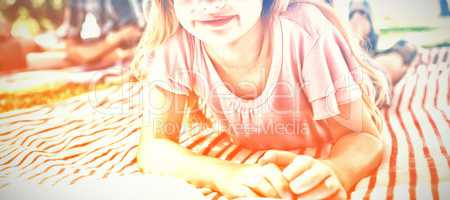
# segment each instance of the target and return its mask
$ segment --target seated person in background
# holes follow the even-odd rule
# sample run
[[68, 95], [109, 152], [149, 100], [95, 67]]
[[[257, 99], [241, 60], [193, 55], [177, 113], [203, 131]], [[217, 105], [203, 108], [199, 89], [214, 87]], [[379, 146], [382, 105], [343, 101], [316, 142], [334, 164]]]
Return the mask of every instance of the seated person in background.
[[[141, 35], [141, 29], [144, 25], [144, 22], [141, 7], [141, 2], [137, 0], [118, 1], [106, 0], [97, 1], [91, 0], [86, 0], [82, 1], [71, 1], [71, 10], [82, 9], [76, 12], [70, 11], [75, 14], [70, 17], [70, 27], [73, 27], [72, 33], [67, 34], [68, 38], [72, 39], [67, 47], [68, 59], [71, 63], [77, 65], [88, 64], [93, 68], [98, 68], [110, 66], [116, 62], [130, 59], [134, 55], [133, 50], [137, 43]], [[79, 21], [81, 19], [84, 21]]]
[[[70, 0], [65, 11], [64, 22], [55, 34], [46, 34], [36, 37], [34, 45], [41, 48], [25, 51], [16, 51], [14, 57], [19, 58], [5, 62], [3, 69], [10, 71], [16, 71], [17, 60], [23, 62], [21, 69], [33, 70], [62, 68], [82, 65], [91, 70], [110, 66], [119, 61], [126, 61], [133, 57], [134, 48], [140, 37], [141, 33], [141, 29], [144, 25], [140, 0], [117, 1], [107, 0], [93, 1], [95, 0]], [[20, 45], [18, 49], [23, 49]]]
[[[397, 83], [406, 71], [407, 68], [416, 64], [417, 47], [414, 45], [404, 40], [400, 40], [390, 48], [385, 50], [381, 50], [377, 49], [378, 37], [374, 25], [373, 27], [372, 12], [368, 0], [338, 0], [340, 1], [332, 0], [322, 0], [334, 8], [341, 18], [348, 17], [354, 36], [355, 36], [361, 39], [360, 45], [374, 60], [378, 68], [382, 68], [387, 74], [390, 80], [393, 84]], [[290, 3], [293, 3], [299, 0], [291, 0]]]
[[[332, 0], [322, 0], [334, 8], [340, 17], [348, 17], [349, 22], [354, 35], [360, 39], [360, 45], [366, 52], [371, 59], [367, 58], [367, 62], [384, 74], [389, 84], [390, 92], [392, 92], [392, 86], [396, 84], [404, 75], [408, 67], [417, 65], [418, 60], [417, 57], [417, 48], [412, 44], [404, 40], [400, 40], [390, 48], [386, 50], [377, 50], [378, 36], [374, 27], [371, 15], [372, 12], [368, 0], [342, 0], [338, 1]], [[389, 105], [389, 98], [383, 102], [379, 102], [378, 106]]]
[[368, 52], [374, 60], [388, 75], [392, 84], [396, 84], [401, 79], [408, 67], [417, 65], [417, 47], [414, 45], [404, 40], [400, 40], [390, 48], [386, 50], [377, 50], [378, 35], [375, 33], [375, 29], [373, 25], [370, 6], [367, 0], [361, 1], [352, 1], [350, 5], [349, 21], [356, 36], [360, 37], [362, 40], [361, 44]]
[[14, 38], [11, 34], [11, 30], [12, 24], [0, 13], [0, 57], [0, 72], [19, 70], [23, 70], [26, 66], [26, 61], [25, 56], [27, 52], [37, 51], [41, 49], [31, 40], [23, 38]]

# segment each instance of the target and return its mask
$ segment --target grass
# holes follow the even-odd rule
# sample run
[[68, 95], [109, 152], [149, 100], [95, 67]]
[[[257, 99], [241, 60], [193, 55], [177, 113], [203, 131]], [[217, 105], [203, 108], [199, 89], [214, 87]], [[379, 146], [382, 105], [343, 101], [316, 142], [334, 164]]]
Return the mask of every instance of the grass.
[[380, 34], [385, 35], [383, 34], [399, 33], [416, 32], [429, 32], [437, 29], [437, 27], [418, 26], [412, 26], [410, 27], [394, 27], [384, 28], [380, 29]]
[[450, 47], [450, 35], [446, 34], [445, 35], [446, 31], [450, 31], [450, 27], [436, 27], [428, 26], [419, 25], [415, 26], [394, 26], [380, 29], [379, 33], [381, 37], [388, 38], [392, 38], [401, 39], [408, 38], [409, 41], [414, 43], [417, 42], [416, 44], [424, 48], [441, 47]]

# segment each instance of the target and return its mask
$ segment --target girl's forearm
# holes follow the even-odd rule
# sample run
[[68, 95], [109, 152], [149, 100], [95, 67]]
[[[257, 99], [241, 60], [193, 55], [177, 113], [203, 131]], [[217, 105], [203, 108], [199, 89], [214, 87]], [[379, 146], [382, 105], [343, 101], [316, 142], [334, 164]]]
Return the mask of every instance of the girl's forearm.
[[222, 175], [227, 166], [237, 165], [237, 164], [211, 157], [204, 156], [196, 154], [174, 142], [168, 139], [160, 139], [151, 138], [147, 139], [142, 139], [140, 145], [138, 155], [138, 162], [144, 173], [153, 173], [161, 175], [168, 175], [183, 179], [190, 183], [199, 187], [207, 187], [216, 190], [215, 181], [217, 177]]
[[333, 147], [330, 156], [323, 161], [335, 170], [337, 175], [340, 179], [344, 187], [347, 191], [351, 190], [355, 184], [359, 182], [363, 178], [371, 174], [379, 165], [382, 159], [384, 146], [382, 141], [378, 138], [368, 133], [353, 133], [344, 136], [339, 139]]

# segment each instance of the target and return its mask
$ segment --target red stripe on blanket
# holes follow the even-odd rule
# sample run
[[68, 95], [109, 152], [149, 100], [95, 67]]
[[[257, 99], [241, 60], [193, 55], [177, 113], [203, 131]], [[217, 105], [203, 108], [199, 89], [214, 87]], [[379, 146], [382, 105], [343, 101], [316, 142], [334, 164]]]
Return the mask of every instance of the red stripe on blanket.
[[220, 133], [218, 137], [214, 138], [214, 140], [210, 142], [207, 146], [202, 152], [203, 155], [208, 155], [212, 149], [213, 148], [220, 142], [225, 139], [228, 138], [228, 134], [227, 136], [226, 133]]
[[[428, 123], [423, 121], [427, 119], [422, 117], [418, 119], [417, 115], [419, 115], [420, 110], [414, 109], [412, 105], [414, 103], [410, 103], [408, 107], [408, 109], [413, 119], [413, 124], [417, 130], [418, 135], [419, 133], [420, 142], [421, 140], [423, 146], [422, 150], [427, 162], [431, 178], [431, 185], [432, 189], [433, 199], [438, 199], [438, 175], [435, 162], [431, 154], [430, 155], [430, 150], [423, 134], [425, 132], [424, 131], [421, 125], [420, 120], [423, 123]], [[417, 85], [420, 83], [418, 79], [420, 78], [418, 77], [415, 79], [415, 81], [416, 85], [413, 98], [410, 100], [413, 102], [419, 101], [423, 104], [425, 96], [423, 93], [417, 93], [419, 92], [421, 87], [426, 87], [426, 85]], [[422, 70], [425, 75], [426, 77], [427, 73], [427, 72], [423, 70]], [[419, 74], [417, 75], [420, 76], [421, 73], [417, 73]], [[420, 100], [415, 100], [418, 99]], [[432, 133], [427, 133], [430, 134]]]
[[[409, 187], [409, 191], [410, 199], [416, 199], [416, 193], [417, 179], [416, 164], [416, 160], [413, 145], [409, 134], [402, 117], [400, 109], [401, 104], [397, 107], [396, 112], [396, 114], [399, 120], [400, 125], [402, 129], [405, 134], [409, 155], [408, 153], [409, 159]], [[409, 97], [406, 101], [405, 99], [404, 92], [402, 94], [400, 98], [400, 102], [408, 101], [408, 105], [410, 103], [410, 99]], [[402, 92], [403, 91], [406, 88], [402, 88]]]
[[33, 113], [43, 111], [42, 108], [46, 108], [49, 110], [44, 114], [47, 114], [51, 112], [53, 110], [48, 106], [38, 106], [40, 107], [35, 107], [33, 108], [22, 112], [18, 111], [13, 111], [9, 113], [1, 113], [0, 116], [0, 120], [11, 119], [15, 118], [16, 117], [22, 116]]
[[[441, 73], [432, 72], [430, 76], [429, 82], [426, 88], [426, 95], [424, 99], [424, 109], [427, 114], [428, 119], [431, 125], [438, 140], [441, 152], [447, 161], [448, 166], [450, 169], [450, 157], [446, 148], [444, 145], [443, 139], [441, 133], [445, 133], [449, 129], [448, 124], [445, 123], [445, 117], [442, 110], [436, 109], [437, 105], [437, 95], [436, 95], [440, 88], [439, 79], [439, 74]], [[446, 127], [440, 127], [444, 125]]]
[[389, 178], [389, 182], [388, 182], [386, 198], [388, 200], [390, 200], [394, 198], [394, 189], [397, 178], [396, 170], [397, 166], [398, 145], [397, 139], [394, 133], [394, 131], [392, 127], [390, 122], [390, 118], [387, 110], [385, 110], [384, 115], [387, 123], [389, 135], [391, 138], [391, 152], [389, 160], [389, 172], [388, 174]]
[[[24, 146], [25, 142], [32, 137], [36, 137], [40, 135], [41, 134], [45, 134], [47, 132], [58, 129], [58, 128], [62, 128], [66, 126], [72, 122], [70, 121], [68, 122], [67, 122], [63, 124], [49, 128], [43, 130], [35, 133], [32, 135], [27, 136], [21, 143], [22, 146]], [[34, 140], [32, 140], [27, 146], [31, 145]]]

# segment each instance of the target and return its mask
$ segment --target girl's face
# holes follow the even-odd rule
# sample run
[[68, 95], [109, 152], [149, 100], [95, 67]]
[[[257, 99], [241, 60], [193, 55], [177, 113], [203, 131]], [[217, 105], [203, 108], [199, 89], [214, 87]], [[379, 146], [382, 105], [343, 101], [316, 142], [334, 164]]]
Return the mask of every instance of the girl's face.
[[174, 9], [176, 16], [183, 28], [196, 37], [206, 43], [222, 45], [230, 43], [236, 40], [246, 33], [260, 20], [261, 16], [263, 0], [173, 0]]

